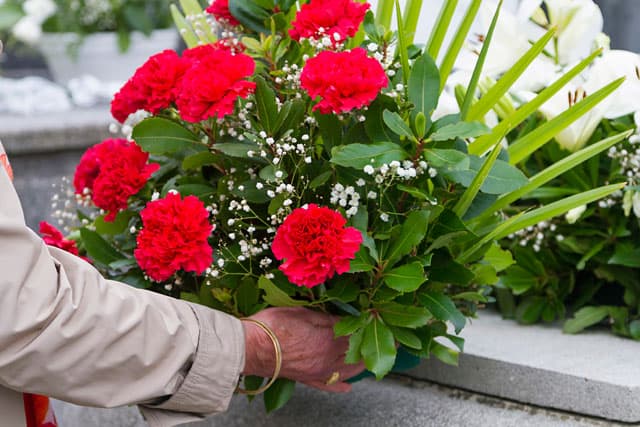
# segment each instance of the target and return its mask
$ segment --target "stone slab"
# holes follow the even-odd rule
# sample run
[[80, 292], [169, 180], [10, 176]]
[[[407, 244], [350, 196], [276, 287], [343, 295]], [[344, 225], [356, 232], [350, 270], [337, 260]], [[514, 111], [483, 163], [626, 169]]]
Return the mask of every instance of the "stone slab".
[[[419, 381], [414, 381], [404, 378], [392, 378], [379, 382], [365, 380], [355, 385], [352, 393], [339, 395], [326, 393], [299, 386], [288, 406], [267, 416], [260, 399], [248, 404], [246, 397], [236, 396], [227, 412], [210, 418], [205, 421], [187, 424], [191, 427], [322, 427], [336, 426], [357, 427], [514, 427], [589, 427], [622, 426], [621, 424], [588, 418], [556, 411], [542, 409]], [[145, 425], [136, 409], [132, 407], [108, 410], [84, 408], [55, 401], [56, 413], [62, 426], [69, 427], [141, 427]]]
[[481, 393], [535, 405], [625, 422], [640, 422], [640, 343], [614, 336], [608, 331], [590, 331], [576, 335], [563, 334], [558, 325], [524, 326], [502, 319], [497, 313], [483, 312], [461, 334], [466, 339], [465, 352], [460, 358], [459, 367], [452, 367], [435, 361], [423, 364], [408, 373], [414, 378], [424, 379]]
[[8, 153], [13, 156], [35, 153], [46, 153], [64, 150], [83, 149], [110, 136], [108, 127], [113, 121], [109, 113], [109, 105], [102, 105], [94, 107], [63, 112], [32, 115], [27, 116], [17, 115], [0, 114], [0, 139]]

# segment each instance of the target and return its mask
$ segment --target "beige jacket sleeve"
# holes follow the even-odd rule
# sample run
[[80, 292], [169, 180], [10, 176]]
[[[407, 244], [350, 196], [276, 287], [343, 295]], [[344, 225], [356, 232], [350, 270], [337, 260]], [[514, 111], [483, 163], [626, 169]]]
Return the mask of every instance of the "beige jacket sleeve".
[[[143, 412], [151, 426], [171, 426], [226, 410], [244, 363], [244, 335], [240, 321], [223, 313], [104, 279], [89, 263], [55, 248], [47, 247], [25, 224], [17, 195], [4, 168], [0, 167], [0, 385], [16, 390], [41, 394], [82, 405], [108, 407], [145, 402]], [[153, 407], [148, 402], [162, 402]]]

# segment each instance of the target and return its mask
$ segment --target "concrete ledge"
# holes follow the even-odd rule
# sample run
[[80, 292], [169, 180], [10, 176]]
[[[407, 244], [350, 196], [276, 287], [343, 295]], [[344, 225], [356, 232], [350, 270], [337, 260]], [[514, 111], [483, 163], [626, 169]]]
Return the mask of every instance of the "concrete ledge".
[[97, 107], [58, 113], [32, 115], [28, 116], [14, 115], [0, 115], [0, 137], [7, 152], [11, 155], [21, 155], [33, 153], [44, 153], [65, 150], [84, 149], [110, 136], [107, 126], [114, 121], [110, 116], [108, 104]]
[[414, 378], [425, 379], [452, 386], [535, 405], [624, 422], [640, 422], [640, 343], [611, 335], [608, 331], [592, 331], [577, 335], [566, 335], [556, 326], [523, 326], [502, 319], [496, 313], [484, 312], [462, 334], [466, 340], [465, 353], [461, 355], [459, 367], [453, 367], [434, 361], [423, 364], [408, 373]]
[[[423, 382], [400, 378], [381, 381], [365, 380], [355, 385], [352, 393], [340, 395], [326, 393], [299, 386], [288, 406], [267, 416], [259, 399], [251, 403], [241, 396], [235, 396], [227, 412], [197, 423], [187, 424], [191, 427], [331, 427], [335, 426], [356, 427], [513, 427], [601, 427], [622, 425], [555, 411], [550, 411]], [[109, 410], [84, 408], [55, 401], [56, 414], [62, 427], [141, 427], [145, 425], [135, 408], [124, 408]]]

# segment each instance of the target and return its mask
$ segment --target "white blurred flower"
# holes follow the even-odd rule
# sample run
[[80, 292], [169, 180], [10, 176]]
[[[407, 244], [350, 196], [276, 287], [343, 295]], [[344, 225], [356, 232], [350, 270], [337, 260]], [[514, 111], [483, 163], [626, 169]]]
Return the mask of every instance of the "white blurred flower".
[[640, 218], [640, 192], [635, 192], [632, 199], [632, 203], [634, 215], [638, 218]]
[[25, 0], [22, 7], [26, 15], [31, 17], [41, 24], [43, 22], [57, 11], [57, 7], [56, 3], [52, 0]]
[[573, 224], [578, 221], [578, 220], [586, 210], [587, 206], [586, 205], [582, 205], [570, 210], [565, 214], [565, 218], [566, 220], [569, 224]]
[[12, 32], [15, 38], [27, 44], [35, 44], [40, 39], [42, 32], [41, 26], [39, 22], [35, 19], [27, 15], [19, 19], [13, 27]]
[[625, 81], [619, 89], [611, 95], [604, 102], [605, 118], [616, 118], [630, 114], [640, 110], [640, 55], [633, 52], [621, 50], [612, 50], [605, 53], [595, 61], [589, 72], [589, 79], [594, 86], [603, 86], [621, 77], [626, 77]]

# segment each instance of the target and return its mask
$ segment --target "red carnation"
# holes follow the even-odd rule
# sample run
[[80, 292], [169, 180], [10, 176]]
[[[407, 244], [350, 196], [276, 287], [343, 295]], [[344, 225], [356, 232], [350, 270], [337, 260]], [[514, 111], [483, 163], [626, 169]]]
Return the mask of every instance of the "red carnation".
[[225, 22], [233, 26], [241, 25], [240, 23], [230, 12], [229, 7], [228, 0], [214, 0], [209, 7], [205, 9], [207, 13], [212, 14], [217, 20]]
[[81, 159], [74, 177], [74, 185], [77, 194], [89, 193], [94, 204], [98, 207], [107, 211], [104, 221], [113, 221], [119, 211], [127, 208], [129, 197], [139, 192], [144, 186], [151, 175], [159, 168], [159, 164], [148, 164], [149, 154], [142, 151], [138, 145], [134, 142], [121, 139], [108, 139], [88, 149]]
[[320, 97], [321, 101], [313, 108], [323, 113], [342, 113], [368, 105], [376, 98], [378, 94], [388, 83], [387, 77], [381, 65], [376, 59], [368, 57], [365, 50], [361, 48], [356, 48], [350, 51], [341, 52], [323, 51], [315, 57], [308, 60], [301, 73], [301, 85], [312, 98]]
[[295, 209], [278, 229], [272, 245], [272, 251], [278, 260], [285, 260], [280, 268], [292, 283], [310, 288], [320, 284], [337, 274], [342, 274], [350, 270], [350, 260], [354, 259], [363, 239], [360, 231], [352, 227], [345, 228], [346, 220], [338, 212], [325, 207], [319, 207], [312, 203], [306, 208]]
[[217, 49], [211, 44], [187, 50], [183, 57], [192, 61], [191, 67], [183, 76], [178, 89], [179, 93], [176, 102], [182, 119], [195, 123], [211, 118], [221, 118], [233, 112], [235, 103], [238, 97], [246, 98], [255, 88], [255, 83], [245, 80], [254, 72], [255, 64], [252, 58], [244, 54], [235, 54], [226, 49]]
[[150, 278], [156, 281], [163, 281], [168, 279], [178, 270], [191, 271], [201, 275], [212, 263], [212, 249], [207, 240], [213, 229], [208, 219], [208, 213], [202, 201], [194, 196], [188, 196], [182, 199], [180, 195], [175, 193], [169, 193], [165, 198], [150, 202], [146, 206], [141, 213], [143, 227], [137, 238], [137, 247], [134, 252], [137, 262]]
[[43, 239], [46, 244], [63, 250], [77, 256], [80, 255], [75, 241], [67, 239], [65, 239], [62, 233], [52, 225], [47, 222], [43, 221], [39, 223], [39, 232]]
[[295, 20], [291, 23], [292, 27], [289, 31], [291, 38], [295, 40], [300, 40], [300, 38], [306, 38], [319, 39], [325, 36], [329, 36], [333, 44], [344, 42], [349, 37], [353, 37], [357, 32], [360, 25], [363, 21], [366, 13], [370, 6], [368, 3], [362, 3], [351, 0], [311, 0], [310, 2], [303, 5], [296, 15]]
[[114, 118], [120, 122], [124, 122], [129, 115], [141, 109], [146, 110], [154, 115], [163, 109], [168, 108], [175, 100], [177, 83], [189, 66], [189, 62], [179, 57], [174, 50], [166, 50], [149, 58], [141, 67], [137, 69], [134, 75], [113, 98], [111, 106], [111, 111]]

